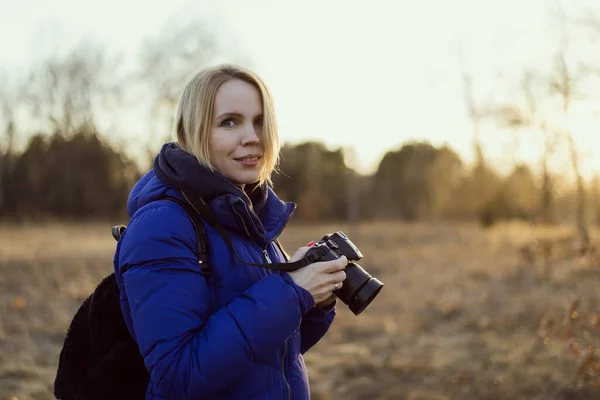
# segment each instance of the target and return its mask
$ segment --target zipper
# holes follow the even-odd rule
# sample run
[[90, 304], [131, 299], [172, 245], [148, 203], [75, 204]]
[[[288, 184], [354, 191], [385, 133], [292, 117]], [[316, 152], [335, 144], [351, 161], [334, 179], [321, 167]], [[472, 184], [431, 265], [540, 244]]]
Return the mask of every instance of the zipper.
[[[284, 343], [284, 348], [282, 357], [281, 361], [282, 371], [282, 376], [285, 383], [285, 385], [287, 389], [287, 400], [291, 400], [291, 387], [285, 375], [285, 360], [287, 352], [287, 339]], [[267, 262], [268, 263], [272, 263], [272, 262], [268, 254], [268, 252], [266, 248], [262, 250], [264, 255]]]
[[[250, 234], [246, 224], [243, 218], [239, 212], [235, 209], [235, 206], [232, 206], [232, 209], [237, 216], [238, 216], [241, 223], [247, 235], [251, 237], [252, 235]], [[264, 256], [268, 264], [272, 263], [272, 261], [269, 256], [267, 250], [267, 248], [266, 248], [262, 250]], [[268, 248], [268, 243], [267, 246]]]
[[287, 388], [287, 396], [288, 400], [291, 400], [291, 388], [289, 383], [285, 375], [285, 358], [287, 351], [287, 339], [284, 345], [284, 350], [282, 358], [282, 374], [285, 384]]
[[262, 251], [266, 259], [267, 263], [272, 263], [272, 262], [268, 254], [267, 249], [263, 249]]
[[[287, 390], [287, 400], [291, 400], [291, 387], [285, 375], [285, 360], [287, 352], [287, 339], [284, 343], [284, 349], [281, 362], [282, 368], [282, 376], [286, 386]], [[236, 207], [232, 207], [233, 210], [239, 218], [248, 236], [251, 236], [248, 230], [243, 218], [235, 208]], [[266, 248], [262, 250], [263, 254], [268, 264], [273, 263], [269, 256], [267, 249], [268, 247], [268, 243]]]

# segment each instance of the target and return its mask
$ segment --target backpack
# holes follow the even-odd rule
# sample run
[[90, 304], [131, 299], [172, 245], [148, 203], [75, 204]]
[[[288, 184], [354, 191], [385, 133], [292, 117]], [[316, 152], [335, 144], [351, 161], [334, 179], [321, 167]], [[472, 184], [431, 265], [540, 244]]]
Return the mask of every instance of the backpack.
[[[56, 378], [54, 384], [54, 396], [60, 400], [93, 400], [97, 399], [126, 400], [144, 399], [149, 381], [149, 374], [145, 366], [137, 344], [129, 332], [121, 311], [119, 290], [114, 272], [104, 278], [92, 293], [84, 301], [76, 312], [68, 329], [60, 355]], [[194, 226], [198, 247], [198, 259], [203, 273], [207, 279], [210, 274], [208, 259], [208, 240], [198, 211], [189, 204], [176, 198], [166, 197], [162, 199], [173, 201], [183, 207]], [[118, 241], [125, 230], [125, 224], [112, 227], [112, 236]]]

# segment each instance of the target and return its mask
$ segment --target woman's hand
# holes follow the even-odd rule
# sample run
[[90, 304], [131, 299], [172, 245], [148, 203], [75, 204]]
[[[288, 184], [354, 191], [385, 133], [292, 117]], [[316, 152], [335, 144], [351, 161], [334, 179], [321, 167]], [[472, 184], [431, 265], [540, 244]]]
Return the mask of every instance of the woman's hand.
[[[288, 274], [295, 283], [309, 292], [312, 296], [317, 307], [325, 307], [334, 301], [332, 292], [341, 288], [346, 276], [344, 269], [348, 263], [347, 257], [343, 256], [338, 259], [330, 261], [315, 262]], [[310, 248], [310, 245], [298, 249], [288, 262], [292, 262], [297, 261], [303, 258]]]

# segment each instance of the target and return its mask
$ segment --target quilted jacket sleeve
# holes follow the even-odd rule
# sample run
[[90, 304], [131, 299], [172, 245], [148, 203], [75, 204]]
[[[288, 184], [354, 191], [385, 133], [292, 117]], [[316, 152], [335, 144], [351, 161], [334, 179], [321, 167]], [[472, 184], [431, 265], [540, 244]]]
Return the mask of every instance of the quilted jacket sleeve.
[[282, 344], [300, 325], [302, 315], [311, 306], [302, 293], [277, 274], [272, 274], [258, 282], [226, 307], [209, 316], [209, 290], [196, 260], [193, 228], [184, 211], [175, 205], [163, 205], [147, 207], [134, 215], [122, 239], [120, 250], [119, 272], [130, 310], [130, 321], [157, 395], [169, 398], [185, 399], [217, 393], [247, 371], [253, 364], [255, 359]]
[[318, 343], [328, 330], [334, 320], [336, 313], [336, 307], [337, 299], [334, 302], [325, 308], [321, 309], [316, 307], [313, 308], [304, 315], [301, 324], [301, 353], [303, 354], [316, 344]]

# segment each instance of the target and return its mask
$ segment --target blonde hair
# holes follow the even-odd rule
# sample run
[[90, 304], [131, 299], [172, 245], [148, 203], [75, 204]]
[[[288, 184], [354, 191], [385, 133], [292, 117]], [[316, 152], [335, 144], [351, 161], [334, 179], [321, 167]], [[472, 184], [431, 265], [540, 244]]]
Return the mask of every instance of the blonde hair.
[[280, 147], [277, 124], [271, 93], [263, 81], [254, 73], [242, 67], [227, 64], [223, 64], [209, 68], [203, 69], [196, 73], [186, 85], [181, 96], [176, 115], [175, 124], [178, 144], [183, 150], [193, 155], [202, 164], [214, 171], [214, 167], [211, 163], [209, 151], [209, 139], [211, 128], [213, 123], [214, 103], [217, 91], [222, 84], [233, 79], [240, 79], [255, 86], [261, 94], [263, 109], [263, 126], [260, 138], [263, 149], [264, 164], [259, 177], [259, 184], [271, 183], [271, 174], [278, 165]]

